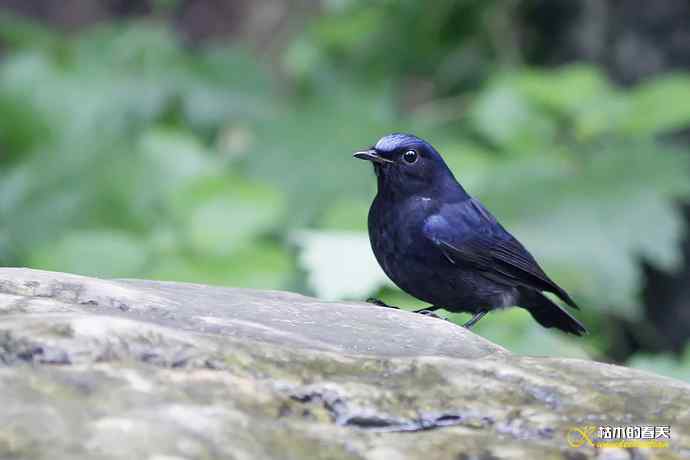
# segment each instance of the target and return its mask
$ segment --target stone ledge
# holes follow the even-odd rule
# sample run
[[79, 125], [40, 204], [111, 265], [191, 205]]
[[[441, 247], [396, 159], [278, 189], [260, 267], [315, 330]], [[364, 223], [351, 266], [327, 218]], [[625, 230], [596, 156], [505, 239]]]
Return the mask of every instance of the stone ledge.
[[[0, 387], [0, 458], [111, 459], [150, 458], [312, 458], [423, 459], [472, 458], [681, 458], [690, 454], [690, 385], [637, 370], [582, 360], [517, 356], [471, 332], [444, 321], [361, 303], [326, 302], [292, 293], [223, 288], [189, 284], [130, 280], [105, 280], [51, 272], [0, 268]], [[672, 425], [671, 449], [626, 451], [569, 447], [564, 436], [570, 427], [587, 424], [643, 424]]]

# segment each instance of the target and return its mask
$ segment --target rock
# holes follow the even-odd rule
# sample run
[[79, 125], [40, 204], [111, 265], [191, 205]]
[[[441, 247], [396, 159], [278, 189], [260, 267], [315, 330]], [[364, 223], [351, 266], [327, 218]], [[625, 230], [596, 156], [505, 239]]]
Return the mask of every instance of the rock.
[[[580, 360], [517, 356], [450, 322], [361, 303], [325, 302], [292, 293], [223, 288], [189, 284], [126, 280], [113, 281], [24, 269], [0, 269], [0, 459], [300, 459], [490, 459], [681, 458], [690, 456], [690, 385], [628, 368]], [[585, 425], [636, 425], [671, 425], [671, 448], [623, 450], [568, 446], [568, 429]]]

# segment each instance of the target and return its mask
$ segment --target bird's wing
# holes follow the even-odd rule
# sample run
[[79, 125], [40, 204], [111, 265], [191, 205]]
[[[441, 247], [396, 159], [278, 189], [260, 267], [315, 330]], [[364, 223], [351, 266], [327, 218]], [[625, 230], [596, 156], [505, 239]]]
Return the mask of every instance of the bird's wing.
[[554, 293], [570, 306], [578, 308], [569, 295], [547, 276], [529, 252], [508, 232], [503, 228], [481, 203], [474, 199], [470, 199], [461, 203], [442, 207], [438, 214], [431, 215], [425, 222], [424, 233], [440, 250], [449, 261], [456, 264], [469, 265], [481, 272], [486, 277], [496, 282], [510, 286], [525, 286], [530, 288]]

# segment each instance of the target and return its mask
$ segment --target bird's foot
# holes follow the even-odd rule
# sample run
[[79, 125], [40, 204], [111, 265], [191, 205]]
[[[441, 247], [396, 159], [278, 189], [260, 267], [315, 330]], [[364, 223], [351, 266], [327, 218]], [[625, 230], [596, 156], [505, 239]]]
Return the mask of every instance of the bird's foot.
[[369, 298], [365, 300], [367, 301], [365, 302], [370, 303], [379, 306], [388, 308], [399, 309], [399, 307], [394, 306], [387, 304], [384, 302], [378, 299], [374, 298]]
[[430, 317], [444, 320], [449, 321], [448, 319], [441, 316], [437, 314], [433, 311], [428, 309], [421, 309], [413, 312], [415, 313]]
[[477, 313], [470, 319], [470, 320], [463, 324], [463, 327], [470, 329], [489, 312], [485, 311], [481, 311]]

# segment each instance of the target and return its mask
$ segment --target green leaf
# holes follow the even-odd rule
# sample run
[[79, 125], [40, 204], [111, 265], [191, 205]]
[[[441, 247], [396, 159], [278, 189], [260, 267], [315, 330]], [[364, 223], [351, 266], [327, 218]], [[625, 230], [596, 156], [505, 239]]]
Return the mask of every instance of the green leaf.
[[48, 143], [51, 139], [52, 133], [48, 124], [43, 118], [43, 114], [26, 104], [25, 100], [17, 95], [4, 93], [0, 86], [0, 111], [3, 115], [3, 121], [0, 125], [0, 162], [6, 165], [11, 160], [15, 160], [40, 145]]
[[529, 153], [541, 150], [552, 141], [555, 135], [555, 123], [534, 107], [515, 87], [498, 80], [489, 85], [485, 90], [480, 93], [470, 113], [470, 119], [478, 132], [494, 144], [500, 147], [519, 153]]
[[276, 227], [280, 219], [284, 214], [284, 201], [278, 193], [271, 188], [256, 182], [251, 182], [238, 176], [224, 175], [212, 177], [200, 177], [190, 186], [181, 190], [173, 196], [170, 206], [179, 222], [184, 222], [185, 232], [192, 249], [202, 254], [219, 256], [228, 255], [260, 235]]
[[286, 288], [294, 269], [292, 260], [288, 252], [281, 246], [269, 241], [251, 241], [233, 253], [223, 256], [213, 256], [203, 255], [198, 257], [173, 253], [163, 254], [157, 261], [153, 269], [145, 273], [147, 278], [171, 281], [194, 282], [248, 288], [273, 289]]
[[152, 129], [142, 136], [139, 143], [140, 154], [142, 163], [141, 168], [142, 173], [140, 178], [142, 185], [148, 188], [154, 188], [156, 194], [164, 195], [178, 190], [197, 180], [198, 176], [204, 176], [213, 172], [220, 166], [210, 151], [205, 148], [198, 139], [190, 134], [170, 129]]
[[551, 112], [555, 116], [570, 123], [575, 138], [579, 141], [586, 141], [619, 129], [619, 126], [629, 110], [629, 101], [608, 82], [603, 72], [594, 67], [579, 64], [548, 71], [532, 69], [525, 70], [507, 77], [525, 97]]
[[356, 199], [373, 196], [375, 185], [371, 165], [352, 158], [352, 153], [357, 149], [371, 144], [384, 134], [402, 128], [395, 122], [389, 93], [376, 93], [380, 86], [367, 90], [349, 85], [342, 85], [323, 94], [320, 98], [301, 104], [296, 102], [276, 112], [274, 116], [257, 124], [254, 137], [259, 140], [245, 158], [248, 176], [275, 185], [293, 205], [288, 217], [288, 226], [292, 229], [304, 227], [313, 223], [331, 203], [346, 194]]
[[351, 198], [343, 198], [334, 202], [328, 207], [319, 223], [319, 228], [333, 230], [346, 230], [351, 231], [366, 232], [367, 228], [366, 221], [370, 204], [364, 200], [355, 200]]
[[35, 268], [111, 278], [122, 277], [135, 277], [142, 273], [149, 255], [145, 242], [133, 235], [125, 232], [112, 230], [75, 230], [66, 235], [55, 243], [39, 248], [30, 258], [30, 265]]
[[564, 115], [575, 115], [582, 112], [589, 105], [613, 90], [603, 73], [595, 67], [577, 64], [549, 71], [533, 69], [527, 69], [508, 77], [518, 90], [528, 98], [549, 109]]
[[622, 128], [623, 133], [635, 136], [648, 136], [684, 128], [690, 127], [690, 76], [675, 74], [657, 78], [642, 84], [633, 90], [630, 95], [630, 104]]
[[0, 11], [0, 42], [9, 48], [53, 48], [63, 43], [63, 35], [49, 29], [25, 17], [5, 11]]
[[301, 231], [293, 233], [290, 239], [297, 244], [299, 250], [298, 263], [307, 273], [307, 281], [310, 288], [318, 297], [326, 299], [364, 299], [383, 286], [392, 284], [383, 272], [374, 258], [367, 235], [363, 233], [326, 231]]
[[645, 370], [662, 375], [678, 379], [690, 383], [690, 346], [687, 346], [682, 356], [677, 356], [666, 353], [652, 355], [650, 354], [638, 354], [634, 355], [628, 360], [627, 365], [639, 369]]
[[672, 271], [681, 262], [679, 248], [684, 229], [683, 219], [672, 200], [690, 195], [690, 185], [687, 179], [688, 157], [651, 142], [642, 143], [612, 142], [598, 147], [580, 147], [579, 157], [544, 157], [536, 161], [516, 159], [499, 163], [486, 180], [486, 185], [480, 188], [479, 196], [504, 225], [524, 243], [554, 280], [573, 293], [584, 308], [618, 313], [630, 319], [640, 315], [639, 287], [642, 275], [638, 258], [643, 257], [659, 267]]

